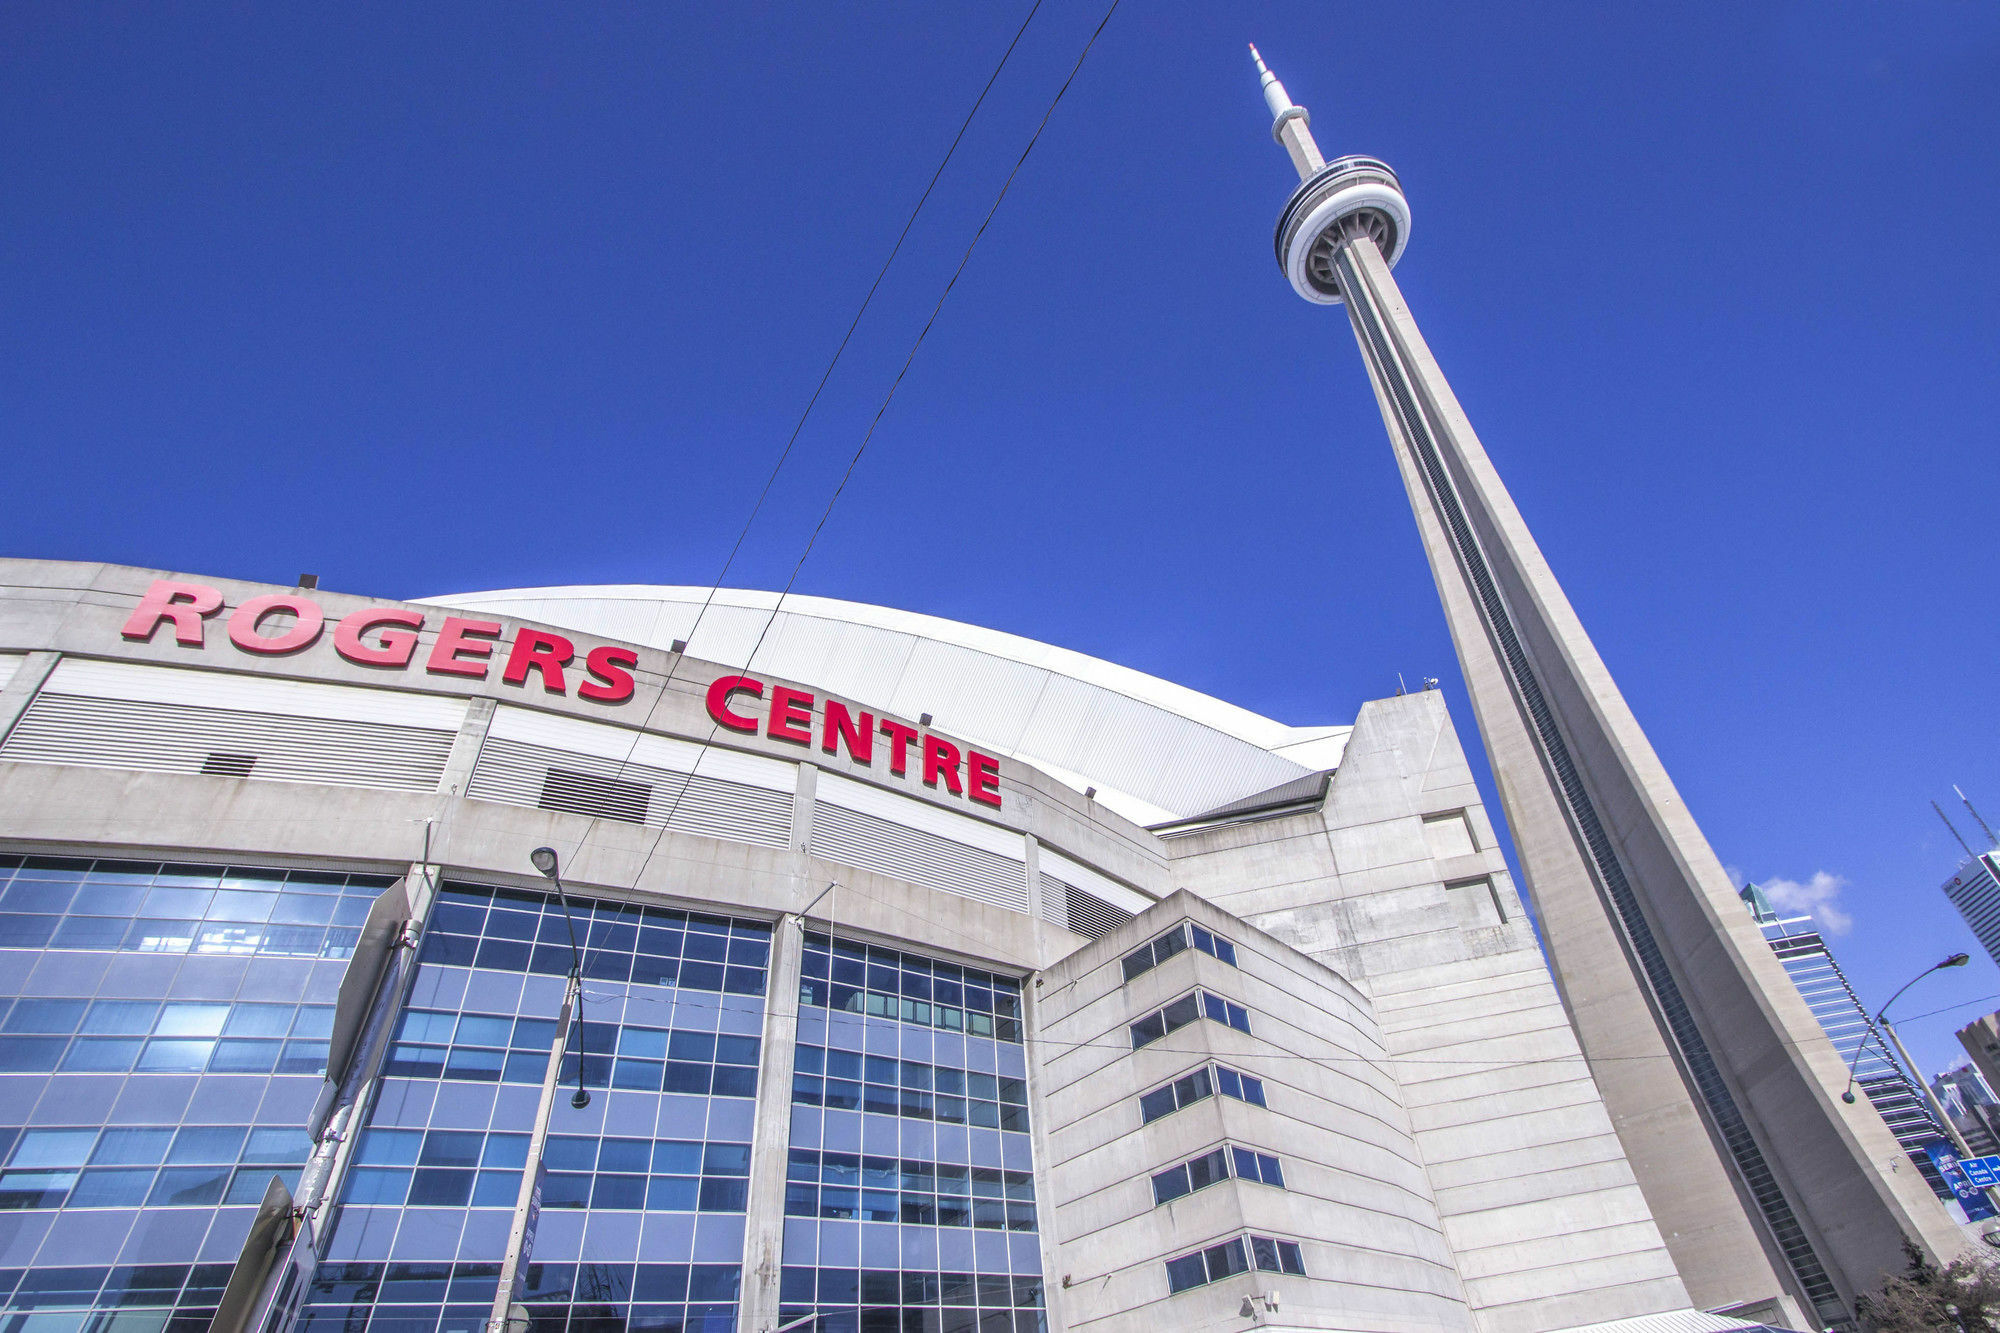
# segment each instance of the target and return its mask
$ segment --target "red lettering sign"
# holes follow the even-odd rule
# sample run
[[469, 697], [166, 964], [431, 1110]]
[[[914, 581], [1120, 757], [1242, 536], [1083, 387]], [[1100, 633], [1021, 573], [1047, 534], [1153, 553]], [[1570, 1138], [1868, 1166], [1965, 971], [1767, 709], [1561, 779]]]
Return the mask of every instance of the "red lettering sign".
[[[719, 727], [803, 746], [814, 743], [816, 707], [822, 710], [817, 734], [822, 752], [872, 767], [875, 736], [888, 737], [890, 774], [907, 777], [914, 744], [921, 757], [921, 780], [928, 786], [998, 810], [1002, 806], [998, 759], [906, 724], [789, 686], [773, 684], [760, 712], [743, 712], [744, 700], [765, 701], [767, 683], [746, 675], [725, 675], [706, 688], [706, 710]], [[226, 618], [228, 639], [238, 650], [262, 656], [298, 653], [317, 643], [326, 627], [323, 609], [313, 600], [290, 592], [249, 597]], [[413, 663], [427, 615], [411, 609], [377, 606], [355, 611], [335, 624], [333, 649], [343, 660], [361, 666], [406, 669]], [[156, 579], [121, 628], [125, 639], [149, 644], [164, 623], [170, 625], [177, 645], [204, 649], [206, 622], [224, 609], [224, 595], [216, 587]], [[487, 680], [505, 631], [499, 622], [446, 615], [424, 665], [425, 673]], [[523, 625], [507, 645], [501, 683], [523, 687], [537, 673], [544, 693], [564, 696], [578, 651], [571, 638]], [[586, 654], [576, 696], [603, 704], [621, 704], [634, 696], [639, 654], [627, 646], [599, 645]], [[291, 623], [269, 633], [271, 618], [289, 615]]]
[[[921, 754], [923, 783], [995, 809], [1001, 808], [998, 760], [910, 725], [826, 699], [819, 729], [820, 749], [829, 756], [844, 753], [860, 764], [872, 766], [874, 737], [878, 733], [889, 738], [889, 770], [895, 777], [907, 776], [913, 743]], [[766, 682], [744, 675], [725, 675], [713, 680], [706, 692], [707, 713], [719, 727], [802, 745], [812, 743], [815, 695], [784, 685], [770, 684], [768, 700], [759, 716], [742, 710], [743, 699], [766, 700]]]
[[635, 686], [629, 668], [637, 667], [637, 653], [629, 649], [604, 644], [592, 650], [586, 658], [586, 672], [595, 678], [579, 686], [579, 696], [603, 703], [620, 703], [632, 697]]
[[769, 716], [765, 734], [769, 737], [805, 745], [811, 743], [811, 726], [814, 697], [811, 693], [777, 685], [773, 689]]
[[[249, 599], [240, 605], [228, 620], [228, 633], [231, 641], [240, 649], [257, 654], [278, 655], [300, 651], [316, 641], [323, 628], [324, 616], [317, 604], [305, 599], [283, 594], [272, 594]], [[265, 637], [258, 630], [265, 617], [275, 613], [289, 613], [295, 617], [293, 626], [276, 636]]]
[[[421, 613], [391, 608], [371, 608], [348, 615], [336, 625], [334, 639], [336, 651], [347, 660], [362, 665], [404, 668], [410, 663], [418, 643], [417, 631], [423, 627], [425, 617]], [[374, 644], [364, 640], [363, 635], [378, 628], [382, 630]], [[391, 625], [407, 627], [400, 629], [383, 629]]]
[[992, 756], [969, 749], [966, 756], [967, 795], [970, 800], [998, 809], [1003, 804], [999, 789], [998, 761]]
[[837, 754], [840, 747], [844, 745], [849, 755], [863, 765], [871, 765], [875, 718], [866, 711], [859, 712], [858, 719], [840, 702], [828, 698], [825, 705], [821, 749], [828, 754]]
[[890, 738], [890, 770], [893, 775], [900, 776], [906, 775], [909, 743], [920, 735], [917, 728], [885, 718], [880, 723], [880, 732]]
[[204, 646], [204, 620], [218, 611], [223, 603], [221, 591], [210, 587], [157, 579], [129, 617], [122, 632], [124, 638], [149, 643], [161, 620], [173, 622], [176, 640], [180, 645], [199, 648]]
[[574, 645], [567, 638], [551, 633], [524, 627], [517, 634], [503, 672], [502, 682], [519, 685], [524, 683], [530, 669], [540, 671], [545, 692], [559, 695], [566, 692], [563, 670], [574, 658]]
[[[425, 667], [427, 673], [460, 675], [480, 679], [486, 678], [494, 643], [480, 640], [496, 640], [502, 632], [502, 625], [493, 622], [446, 617]], [[465, 660], [462, 654], [470, 654], [476, 661]]]
[[760, 729], [756, 718], [745, 716], [732, 710], [729, 702], [736, 693], [746, 693], [758, 698], [763, 697], [763, 683], [744, 676], [722, 676], [711, 683], [706, 696], [707, 709], [711, 718], [720, 725], [736, 731], [754, 734]]

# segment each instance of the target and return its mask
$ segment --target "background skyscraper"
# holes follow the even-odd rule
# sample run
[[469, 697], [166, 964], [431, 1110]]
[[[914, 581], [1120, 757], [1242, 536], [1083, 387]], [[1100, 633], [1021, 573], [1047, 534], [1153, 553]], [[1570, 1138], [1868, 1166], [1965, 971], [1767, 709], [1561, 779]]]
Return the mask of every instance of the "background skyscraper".
[[1757, 884], [1746, 884], [1740, 895], [1775, 954], [1837, 1050], [1855, 1072], [1855, 1080], [1940, 1200], [1952, 1198], [1951, 1192], [1924, 1149], [1926, 1144], [1947, 1137], [1926, 1106], [1921, 1092], [1871, 1024], [1866, 1011], [1813, 920], [1806, 915], [1779, 916]]
[[1312, 303], [1346, 305], [1406, 485], [1560, 988], [1649, 1206], [1698, 1305], [1774, 1309], [1794, 1301], [1826, 1324], [1850, 1321], [1857, 1297], [1900, 1263], [1906, 1235], [1941, 1257], [1961, 1241], [1930, 1191], [1877, 1165], [1901, 1154], [1879, 1115], [1843, 1106], [1844, 1063], [1734, 899], [1735, 891], [1594, 648], [1430, 352], [1389, 270], [1407, 246], [1411, 213], [1393, 169], [1370, 157], [1322, 158], [1306, 114], [1257, 58], [1274, 132], [1302, 179], [1277, 223], [1276, 256], [1294, 291]]
[[1962, 915], [1971, 930], [1996, 964], [2000, 964], [2000, 854], [1990, 851], [1971, 855], [1942, 886], [1945, 894]]

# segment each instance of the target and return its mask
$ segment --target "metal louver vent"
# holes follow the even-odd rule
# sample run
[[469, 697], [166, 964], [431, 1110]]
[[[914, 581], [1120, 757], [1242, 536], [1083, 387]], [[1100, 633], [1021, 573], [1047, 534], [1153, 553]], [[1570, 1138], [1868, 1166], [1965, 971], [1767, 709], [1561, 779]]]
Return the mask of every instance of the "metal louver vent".
[[1039, 873], [1039, 888], [1043, 913], [1046, 919], [1053, 922], [1066, 922], [1068, 913], [1066, 890], [1067, 885], [1046, 871]]
[[1074, 933], [1093, 940], [1105, 937], [1151, 905], [1154, 900], [1045, 845], [1040, 851], [1040, 889], [1046, 918], [1064, 925]]
[[202, 763], [201, 771], [205, 776], [247, 777], [252, 774], [258, 759], [258, 755], [223, 751], [210, 753]]
[[1062, 914], [1054, 919], [1064, 921], [1071, 932], [1093, 940], [1100, 939], [1132, 919], [1135, 914], [1106, 902], [1090, 893], [1062, 883], [1045, 873], [1042, 877], [1045, 898], [1050, 899], [1060, 898], [1063, 905]]
[[686, 773], [489, 734], [467, 789], [470, 798], [617, 820], [773, 848], [790, 845], [793, 800], [789, 793], [721, 778]]
[[822, 800], [815, 805], [811, 849], [814, 855], [902, 879], [929, 888], [1024, 913], [1029, 912], [1024, 862]]
[[409, 791], [435, 791], [454, 738], [453, 732], [306, 716], [297, 717], [140, 700], [92, 698], [45, 692], [39, 694], [0, 748], [0, 760], [211, 775]]
[[651, 785], [551, 766], [544, 778], [539, 804], [542, 809], [644, 824], [652, 794]]

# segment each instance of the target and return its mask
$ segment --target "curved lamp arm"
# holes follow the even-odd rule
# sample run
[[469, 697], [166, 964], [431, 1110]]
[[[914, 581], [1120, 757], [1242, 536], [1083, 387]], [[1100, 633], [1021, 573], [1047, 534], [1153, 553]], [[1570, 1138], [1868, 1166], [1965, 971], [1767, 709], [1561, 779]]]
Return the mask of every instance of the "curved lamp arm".
[[[1869, 1035], [1880, 1041], [1876, 1028], [1897, 999], [1924, 978], [1937, 971], [1967, 965], [1969, 954], [1961, 952], [1952, 955], [1920, 973], [1895, 992], [1867, 1023]], [[1840, 1099], [1848, 1105], [1856, 1101], [1853, 1090], [1859, 1059], [1868, 1039], [1864, 1037], [1850, 1060], [1848, 1084]], [[1914, 1069], [1911, 1074], [1921, 1077]]]

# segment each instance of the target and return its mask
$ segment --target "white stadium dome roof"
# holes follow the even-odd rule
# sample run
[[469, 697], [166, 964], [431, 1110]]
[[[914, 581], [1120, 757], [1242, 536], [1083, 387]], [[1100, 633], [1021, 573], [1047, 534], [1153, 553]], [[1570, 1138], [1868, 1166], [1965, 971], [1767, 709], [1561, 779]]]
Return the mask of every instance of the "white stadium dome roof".
[[418, 599], [428, 603], [513, 617], [664, 650], [686, 638], [689, 656], [788, 678], [906, 718], [932, 713], [941, 731], [1034, 766], [1080, 791], [1095, 786], [1100, 803], [1128, 818], [1150, 825], [1185, 819], [1338, 765], [1351, 726], [1291, 727], [1194, 690], [1104, 660], [1014, 635], [927, 615], [835, 599], [791, 595], [772, 621], [779, 599], [773, 592], [720, 589], [677, 586], [603, 585], [496, 590]]

